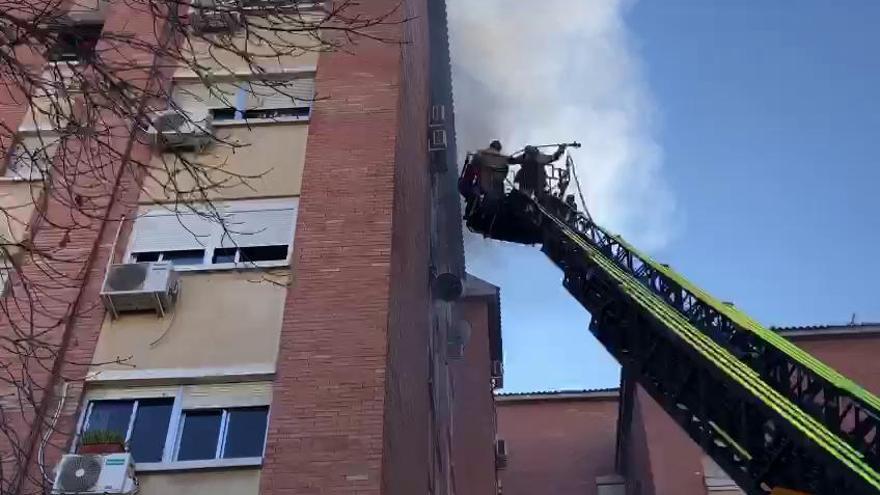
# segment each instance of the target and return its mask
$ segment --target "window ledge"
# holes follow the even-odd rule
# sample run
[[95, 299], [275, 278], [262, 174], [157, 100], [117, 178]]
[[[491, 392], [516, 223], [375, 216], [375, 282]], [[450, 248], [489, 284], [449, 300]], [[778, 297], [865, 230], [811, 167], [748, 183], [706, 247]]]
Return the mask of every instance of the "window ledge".
[[217, 459], [185, 461], [138, 463], [136, 464], [135, 471], [139, 473], [150, 472], [177, 471], [202, 470], [221, 469], [251, 467], [261, 467], [263, 461], [262, 457], [247, 457], [245, 458]]
[[267, 118], [241, 119], [215, 120], [212, 121], [212, 126], [215, 127], [250, 126], [257, 125], [276, 124], [293, 123], [309, 123], [310, 117], [283, 116], [285, 117]]
[[245, 270], [257, 270], [267, 268], [284, 268], [290, 266], [290, 260], [281, 260], [277, 261], [265, 261], [245, 263], [221, 263], [198, 265], [174, 265], [173, 268], [175, 272], [191, 272], [214, 271]]
[[42, 182], [44, 179], [44, 177], [31, 177], [33, 178], [18, 177], [0, 176], [0, 183], [9, 183], [32, 182]]

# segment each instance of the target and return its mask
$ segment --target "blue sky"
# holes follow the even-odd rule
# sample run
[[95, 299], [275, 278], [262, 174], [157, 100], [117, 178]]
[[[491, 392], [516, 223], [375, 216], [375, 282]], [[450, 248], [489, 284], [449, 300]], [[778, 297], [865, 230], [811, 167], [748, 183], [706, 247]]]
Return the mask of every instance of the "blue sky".
[[[462, 7], [466, 0], [450, 0], [459, 144], [469, 149], [497, 136], [514, 149], [528, 141], [577, 139], [586, 143], [575, 157], [587, 181], [587, 199], [599, 220], [722, 299], [732, 301], [767, 325], [846, 323], [854, 313], [858, 321], [880, 321], [880, 264], [875, 257], [880, 245], [880, 61], [880, 2], [853, 1], [844, 8], [830, 1], [767, 2], [756, 0], [730, 2], [676, 1], [554, 0], [539, 15], [503, 0], [485, 0], [476, 13]], [[604, 387], [618, 384], [617, 367], [586, 330], [588, 315], [562, 290], [559, 273], [535, 247], [504, 245], [470, 236], [467, 241], [469, 271], [501, 287], [507, 391]], [[518, 22], [551, 26], [549, 35], [522, 43]], [[498, 27], [484, 25], [472, 40], [473, 23], [497, 21]], [[481, 45], [501, 45], [489, 53]], [[491, 37], [499, 43], [480, 43]]]

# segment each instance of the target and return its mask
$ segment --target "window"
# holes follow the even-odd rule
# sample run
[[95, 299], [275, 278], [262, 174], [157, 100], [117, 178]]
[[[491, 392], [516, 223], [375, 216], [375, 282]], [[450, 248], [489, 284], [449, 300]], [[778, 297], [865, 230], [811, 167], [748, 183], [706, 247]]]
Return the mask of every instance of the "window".
[[227, 467], [260, 465], [263, 454], [272, 389], [272, 381], [129, 387], [117, 389], [100, 387], [87, 392], [88, 402], [81, 420], [80, 435], [90, 431], [105, 430], [116, 432], [123, 436], [139, 470], [152, 471], [190, 469], [210, 469]]
[[100, 38], [103, 24], [75, 24], [63, 28], [58, 31], [54, 44], [47, 53], [48, 60], [55, 62], [88, 62], [94, 58], [97, 43]]
[[87, 413], [83, 432], [106, 430], [117, 432], [124, 437], [136, 462], [157, 462], [162, 461], [166, 437], [171, 417], [174, 400], [169, 398], [121, 400], [103, 400], [90, 402]]
[[157, 251], [133, 253], [132, 260], [136, 262], [169, 262], [174, 265], [179, 265], [183, 266], [190, 265], [201, 265], [204, 261], [205, 249], [199, 250], [181, 250]]
[[268, 406], [255, 407], [197, 410], [184, 411], [182, 418], [176, 460], [180, 461], [258, 457], [263, 456], [268, 414]]
[[4, 177], [23, 180], [41, 180], [45, 174], [50, 168], [59, 143], [59, 137], [46, 134], [41, 135], [29, 135], [20, 137], [18, 143], [12, 147], [6, 159]]
[[0, 297], [6, 296], [8, 292], [10, 282], [10, 278], [15, 269], [15, 263], [10, 257], [10, 253], [4, 249], [0, 254]]
[[208, 107], [214, 122], [233, 121], [252, 119], [278, 119], [303, 120], [309, 117], [312, 103], [314, 99], [314, 77], [301, 77], [289, 79], [241, 80], [229, 82], [220, 82], [207, 87], [200, 83], [187, 83], [178, 81], [174, 87], [172, 96], [176, 104], [183, 109], [201, 108]]
[[185, 269], [218, 269], [283, 266], [288, 263], [297, 215], [298, 199], [293, 198], [285, 200], [264, 200], [242, 201], [214, 204], [220, 214], [215, 219], [190, 212], [176, 213], [160, 208], [145, 214], [135, 221], [129, 260], [133, 262], [147, 262], [166, 261]]

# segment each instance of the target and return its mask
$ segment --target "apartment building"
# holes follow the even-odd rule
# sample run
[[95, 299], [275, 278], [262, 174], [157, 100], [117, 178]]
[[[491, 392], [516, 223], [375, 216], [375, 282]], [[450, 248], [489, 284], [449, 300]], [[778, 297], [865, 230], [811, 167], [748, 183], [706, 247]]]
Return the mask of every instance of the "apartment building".
[[[99, 1], [68, 4], [54, 45], [16, 54], [24, 64], [56, 79], [76, 112], [89, 112], [89, 98], [107, 88], [71, 87], [69, 74], [88, 70], [93, 54], [124, 39], [177, 44], [195, 62], [169, 68], [161, 55], [132, 42], [103, 54], [111, 62], [137, 62], [131, 78], [157, 73], [162, 97], [133, 124], [108, 111], [101, 146], [61, 135], [57, 108], [23, 89], [0, 95], [5, 175], [0, 181], [1, 235], [6, 238], [1, 359], [7, 374], [2, 397], [2, 493], [40, 493], [51, 490], [160, 494], [495, 493], [496, 471], [493, 388], [502, 380], [498, 289], [465, 273], [460, 224], [452, 94], [444, 1], [372, 0], [356, 7], [358, 16], [391, 16], [344, 50], [290, 50], [278, 55], [236, 28], [242, 17], [265, 18], [283, 2], [244, 0], [225, 3], [241, 10], [218, 19], [190, 12], [188, 28], [201, 36], [162, 37], [154, 1]], [[120, 456], [102, 466], [79, 455], [100, 436], [122, 437], [134, 471], [97, 488], [95, 470], [111, 475]], [[330, 5], [287, 2], [307, 15], [322, 16]], [[287, 32], [285, 42], [308, 47], [312, 34]], [[222, 36], [244, 51], [217, 50], [211, 36]], [[257, 67], [241, 53], [263, 55]], [[203, 164], [198, 175], [190, 172], [190, 161]]]

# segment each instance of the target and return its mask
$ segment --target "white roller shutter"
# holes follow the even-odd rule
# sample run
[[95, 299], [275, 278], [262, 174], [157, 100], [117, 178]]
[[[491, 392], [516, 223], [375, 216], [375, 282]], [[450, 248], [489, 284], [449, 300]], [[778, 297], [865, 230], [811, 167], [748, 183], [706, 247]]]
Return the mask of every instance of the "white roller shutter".
[[272, 396], [272, 382], [257, 382], [218, 384], [193, 385], [183, 386], [182, 409], [242, 407], [270, 405]]
[[144, 252], [198, 249], [204, 249], [210, 246], [215, 242], [216, 223], [208, 219], [192, 213], [173, 213], [164, 211], [160, 213], [150, 213], [137, 219], [135, 223], [133, 237], [130, 252]]
[[174, 83], [172, 91], [172, 98], [177, 105], [183, 109], [195, 109], [207, 106], [208, 98], [208, 91], [206, 87], [199, 82], [193, 83]]
[[220, 247], [236, 247], [283, 245], [292, 244], [297, 215], [297, 205], [294, 200], [286, 204], [267, 205], [267, 209], [231, 211], [227, 217], [226, 224], [227, 231], [222, 233]]
[[174, 84], [172, 92], [172, 97], [176, 104], [184, 109], [191, 110], [195, 110], [203, 108], [235, 108], [238, 96], [239, 88], [235, 83], [215, 83], [208, 87], [200, 82], [193, 82], [179, 83]]
[[89, 401], [99, 400], [130, 399], [165, 398], [174, 398], [179, 389], [179, 386], [154, 386], [150, 387], [137, 387], [115, 388], [95, 388], [88, 390], [86, 396]]
[[271, 109], [305, 107], [310, 106], [314, 98], [314, 78], [301, 78], [291, 80], [260, 84], [261, 83], [251, 83], [248, 94], [247, 109]]

